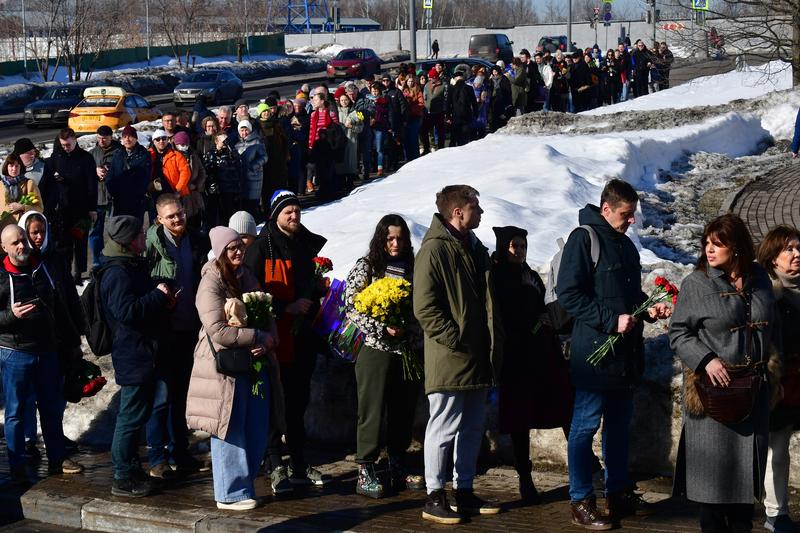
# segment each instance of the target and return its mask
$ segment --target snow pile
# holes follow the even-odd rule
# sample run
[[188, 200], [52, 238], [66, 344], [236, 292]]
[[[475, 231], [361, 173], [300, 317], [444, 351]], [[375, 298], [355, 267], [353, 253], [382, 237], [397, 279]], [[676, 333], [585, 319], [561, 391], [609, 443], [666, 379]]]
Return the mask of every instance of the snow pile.
[[748, 67], [742, 71], [733, 71], [719, 75], [698, 78], [673, 88], [612, 106], [601, 107], [584, 113], [595, 116], [632, 110], [679, 109], [694, 107], [726, 104], [735, 100], [757, 98], [769, 92], [790, 89], [792, 85], [792, 74], [791, 67], [780, 61], [775, 61], [756, 67]]
[[350, 47], [348, 47], [337, 43], [327, 43], [329, 44], [317, 45], [313, 45], [286, 50], [287, 52], [295, 55], [314, 56], [327, 59], [335, 57], [340, 52]]

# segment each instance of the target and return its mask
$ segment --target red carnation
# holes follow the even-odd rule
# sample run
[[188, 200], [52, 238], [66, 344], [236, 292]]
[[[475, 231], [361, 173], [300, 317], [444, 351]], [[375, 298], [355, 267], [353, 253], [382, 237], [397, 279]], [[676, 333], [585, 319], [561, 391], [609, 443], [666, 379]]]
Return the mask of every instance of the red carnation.
[[661, 276], [657, 276], [655, 279], [655, 285], [667, 289], [669, 284], [668, 280], [665, 278]]

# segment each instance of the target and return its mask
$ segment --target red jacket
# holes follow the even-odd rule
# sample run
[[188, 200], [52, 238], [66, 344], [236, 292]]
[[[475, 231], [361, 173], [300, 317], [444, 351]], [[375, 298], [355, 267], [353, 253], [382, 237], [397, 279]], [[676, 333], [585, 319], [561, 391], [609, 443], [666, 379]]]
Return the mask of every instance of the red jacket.
[[319, 139], [319, 132], [324, 129], [328, 128], [332, 122], [338, 124], [339, 120], [337, 114], [329, 107], [316, 110], [311, 114], [310, 119], [309, 140], [308, 145], [309, 149], [313, 148], [314, 143]]

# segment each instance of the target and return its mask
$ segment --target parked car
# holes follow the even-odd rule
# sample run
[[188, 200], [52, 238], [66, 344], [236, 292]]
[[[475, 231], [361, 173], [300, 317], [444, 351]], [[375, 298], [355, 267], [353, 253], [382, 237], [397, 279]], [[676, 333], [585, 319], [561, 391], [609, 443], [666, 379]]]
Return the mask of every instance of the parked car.
[[558, 36], [544, 36], [539, 40], [537, 49], [546, 50], [552, 54], [559, 50], [565, 53], [571, 53], [579, 50], [574, 45], [568, 46], [568, 41], [567, 36], [562, 35]]
[[372, 49], [362, 48], [353, 48], [340, 51], [334, 58], [328, 61], [326, 68], [327, 77], [329, 82], [333, 83], [337, 78], [348, 79], [361, 78], [370, 79], [376, 74], [380, 74], [382, 61]]
[[51, 87], [36, 101], [24, 106], [24, 125], [30, 128], [41, 126], [66, 126], [70, 111], [83, 97], [83, 92], [88, 86], [84, 84], [67, 84]]
[[487, 72], [487, 76], [490, 72], [491, 68], [494, 64], [484, 59], [476, 58], [448, 58], [446, 59], [441, 59], [425, 60], [417, 62], [415, 65], [418, 71], [421, 71], [427, 74], [435, 65], [437, 63], [442, 63], [444, 67], [446, 77], [450, 77], [453, 71], [457, 65], [464, 64], [471, 68], [476, 64], [485, 68]]
[[503, 60], [507, 65], [511, 62], [514, 56], [512, 45], [514, 41], [510, 41], [505, 34], [492, 33], [490, 34], [482, 34], [472, 35], [469, 42], [468, 57], [476, 57], [485, 59], [494, 63], [498, 60]]
[[173, 101], [175, 106], [180, 106], [184, 104], [194, 104], [199, 94], [204, 94], [209, 105], [219, 105], [227, 101], [233, 102], [241, 97], [243, 92], [243, 81], [227, 70], [213, 70], [209, 69], [192, 73], [176, 86], [173, 93]]
[[163, 113], [139, 94], [129, 93], [120, 87], [100, 86], [86, 88], [83, 94], [84, 98], [69, 112], [68, 126], [78, 133], [94, 133], [100, 125], [106, 125], [114, 129], [118, 129], [127, 125], [143, 121], [151, 121], [159, 119]]

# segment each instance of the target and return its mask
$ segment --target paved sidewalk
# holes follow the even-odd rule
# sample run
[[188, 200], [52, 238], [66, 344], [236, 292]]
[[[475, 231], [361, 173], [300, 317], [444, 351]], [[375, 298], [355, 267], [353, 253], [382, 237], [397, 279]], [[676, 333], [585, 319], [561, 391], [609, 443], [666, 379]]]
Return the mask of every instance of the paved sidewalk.
[[775, 170], [746, 185], [737, 195], [730, 208], [731, 212], [737, 214], [748, 224], [756, 244], [760, 243], [766, 233], [777, 225], [784, 224], [800, 229], [800, 163], [794, 162]]
[[[324, 488], [305, 489], [288, 498], [275, 499], [263, 478], [259, 480], [257, 488], [265, 503], [256, 510], [240, 513], [218, 511], [215, 507], [210, 473], [194, 475], [187, 479], [163, 486], [159, 494], [134, 501], [110, 496], [111, 474], [110, 456], [107, 452], [78, 454], [75, 458], [87, 467], [84, 474], [76, 476], [57, 476], [44, 479], [20, 496], [8, 479], [5, 461], [0, 466], [0, 505], [6, 516], [0, 515], [10, 531], [25, 531], [31, 520], [62, 527], [42, 531], [73, 531], [77, 529], [105, 531], [180, 531], [227, 532], [268, 530], [273, 531], [432, 531], [436, 530], [525, 532], [534, 531], [585, 531], [570, 524], [566, 475], [558, 472], [537, 472], [534, 479], [544, 496], [544, 504], [537, 506], [523, 506], [517, 499], [517, 479], [513, 470], [497, 468], [489, 470], [477, 479], [476, 488], [479, 494], [502, 503], [503, 511], [500, 515], [477, 517], [459, 526], [441, 526], [422, 520], [421, 513], [425, 495], [418, 491], [408, 491], [380, 500], [372, 500], [354, 494], [356, 464], [342, 458], [342, 453], [316, 451], [313, 455], [324, 463], [319, 468], [334, 477], [334, 482]], [[655, 503], [656, 513], [650, 516], [623, 520], [621, 531], [684, 532], [697, 531], [697, 507], [689, 502], [668, 498], [671, 481], [665, 477], [639, 481], [646, 500]], [[17, 522], [13, 512], [24, 511], [27, 522]], [[764, 518], [756, 518], [757, 532]], [[793, 494], [793, 511], [799, 501]], [[38, 473], [45, 472], [42, 464]]]

